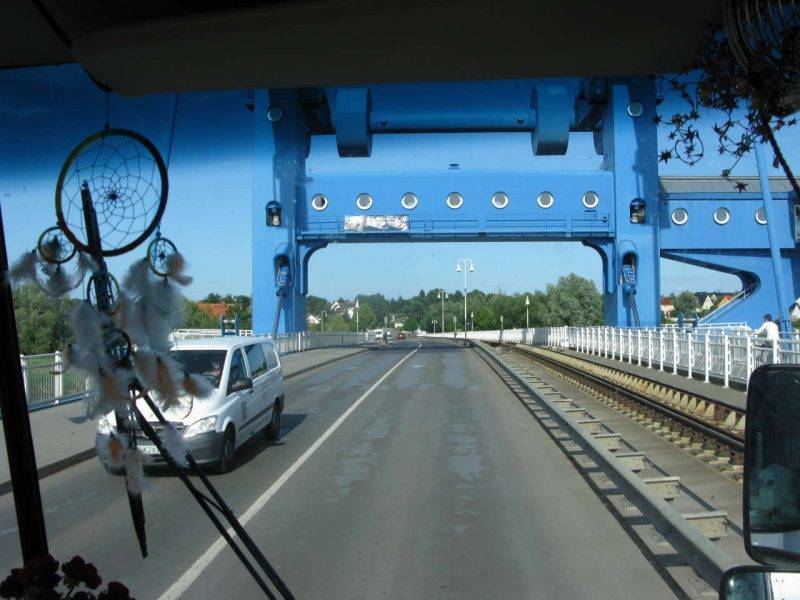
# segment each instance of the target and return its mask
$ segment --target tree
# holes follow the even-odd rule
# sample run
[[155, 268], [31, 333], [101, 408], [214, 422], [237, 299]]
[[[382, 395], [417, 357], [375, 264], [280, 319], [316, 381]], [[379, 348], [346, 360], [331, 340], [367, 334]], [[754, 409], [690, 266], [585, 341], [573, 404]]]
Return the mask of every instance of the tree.
[[308, 295], [306, 299], [306, 306], [307, 314], [312, 315], [319, 317], [323, 311], [328, 309], [329, 304], [327, 300], [323, 298], [311, 295]]
[[26, 285], [13, 288], [15, 315], [21, 353], [26, 355], [47, 353], [63, 350], [72, 337], [72, 328], [70, 320], [70, 312], [79, 301], [65, 297], [50, 297], [36, 286]]
[[376, 323], [376, 316], [369, 304], [364, 304], [360, 303], [359, 312], [359, 327], [361, 330], [374, 328]]
[[184, 299], [182, 310], [183, 316], [182, 327], [194, 329], [209, 329], [221, 327], [218, 319], [198, 308], [198, 303], [188, 299]]
[[220, 294], [214, 293], [209, 293], [206, 297], [201, 300], [201, 302], [208, 303], [218, 303], [222, 302], [222, 298]]
[[604, 315], [602, 296], [598, 291], [593, 282], [574, 274], [561, 277], [555, 285], [548, 285], [546, 295], [546, 307], [551, 326], [567, 325], [576, 326], [602, 324]]
[[696, 295], [689, 290], [680, 292], [676, 297], [674, 294], [671, 296], [676, 315], [682, 312], [685, 317], [690, 317], [697, 309], [699, 304]]

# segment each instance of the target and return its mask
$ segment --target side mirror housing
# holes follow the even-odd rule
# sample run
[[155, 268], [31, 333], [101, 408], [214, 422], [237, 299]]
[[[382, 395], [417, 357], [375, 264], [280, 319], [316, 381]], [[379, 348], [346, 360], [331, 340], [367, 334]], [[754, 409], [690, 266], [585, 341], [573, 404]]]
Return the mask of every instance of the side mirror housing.
[[759, 565], [746, 565], [732, 568], [724, 573], [719, 590], [719, 600], [765, 600], [794, 599], [800, 597], [800, 572], [777, 571], [770, 567]]
[[229, 393], [251, 389], [253, 388], [253, 383], [252, 378], [246, 377], [235, 381], [230, 385]]
[[757, 562], [781, 569], [791, 570], [800, 567], [800, 365], [766, 365], [754, 370], [749, 383], [746, 413], [744, 483], [744, 520], [745, 548], [749, 556]]

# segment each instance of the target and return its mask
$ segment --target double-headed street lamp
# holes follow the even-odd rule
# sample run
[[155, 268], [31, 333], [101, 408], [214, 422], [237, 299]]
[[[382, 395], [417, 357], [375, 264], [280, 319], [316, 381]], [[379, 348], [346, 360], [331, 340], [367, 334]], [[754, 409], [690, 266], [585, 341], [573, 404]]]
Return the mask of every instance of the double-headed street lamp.
[[465, 340], [467, 337], [467, 272], [474, 272], [474, 266], [471, 258], [460, 258], [457, 263], [456, 271], [461, 273], [463, 264], [464, 280], [464, 326]]
[[444, 301], [448, 296], [447, 292], [443, 290], [438, 290], [437, 296], [441, 301], [441, 317], [442, 331], [444, 334], [445, 330], [444, 309]]
[[434, 318], [431, 322], [433, 326], [433, 332], [435, 335], [436, 331], [436, 324], [439, 322], [435, 319]]

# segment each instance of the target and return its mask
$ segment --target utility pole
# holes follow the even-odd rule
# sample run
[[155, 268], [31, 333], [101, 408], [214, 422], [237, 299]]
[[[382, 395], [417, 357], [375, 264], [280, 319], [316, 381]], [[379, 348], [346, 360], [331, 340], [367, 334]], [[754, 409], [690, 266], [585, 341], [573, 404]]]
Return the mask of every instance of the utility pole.
[[474, 272], [474, 266], [471, 258], [460, 258], [457, 263], [456, 271], [461, 273], [463, 263], [464, 281], [464, 336], [466, 341], [467, 335], [467, 272]]
[[446, 332], [445, 331], [444, 306], [444, 301], [448, 296], [447, 292], [443, 290], [439, 290], [437, 296], [441, 301], [441, 315], [442, 333]]

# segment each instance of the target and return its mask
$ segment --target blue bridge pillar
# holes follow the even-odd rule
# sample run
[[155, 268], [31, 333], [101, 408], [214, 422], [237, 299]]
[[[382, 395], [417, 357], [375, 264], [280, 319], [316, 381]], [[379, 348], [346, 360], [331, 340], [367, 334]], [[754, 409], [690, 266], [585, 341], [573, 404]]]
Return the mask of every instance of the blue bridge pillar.
[[[252, 244], [253, 310], [253, 330], [260, 333], [271, 333], [278, 312], [278, 332], [292, 332], [305, 330], [306, 296], [305, 263], [307, 248], [299, 246], [296, 240], [297, 219], [302, 217], [304, 206], [304, 184], [308, 137], [305, 130], [305, 116], [301, 109], [297, 90], [277, 91], [257, 90], [254, 99], [254, 124]], [[268, 208], [279, 212], [280, 224], [268, 224]]]
[[660, 323], [659, 221], [659, 199], [656, 128], [651, 124], [655, 111], [655, 92], [653, 78], [610, 79], [608, 87], [608, 100], [603, 113], [603, 125], [601, 135], [604, 163], [603, 168], [613, 172], [614, 214], [617, 238], [603, 244], [592, 244], [603, 256], [605, 320], [606, 324], [620, 326], [654, 326]]

